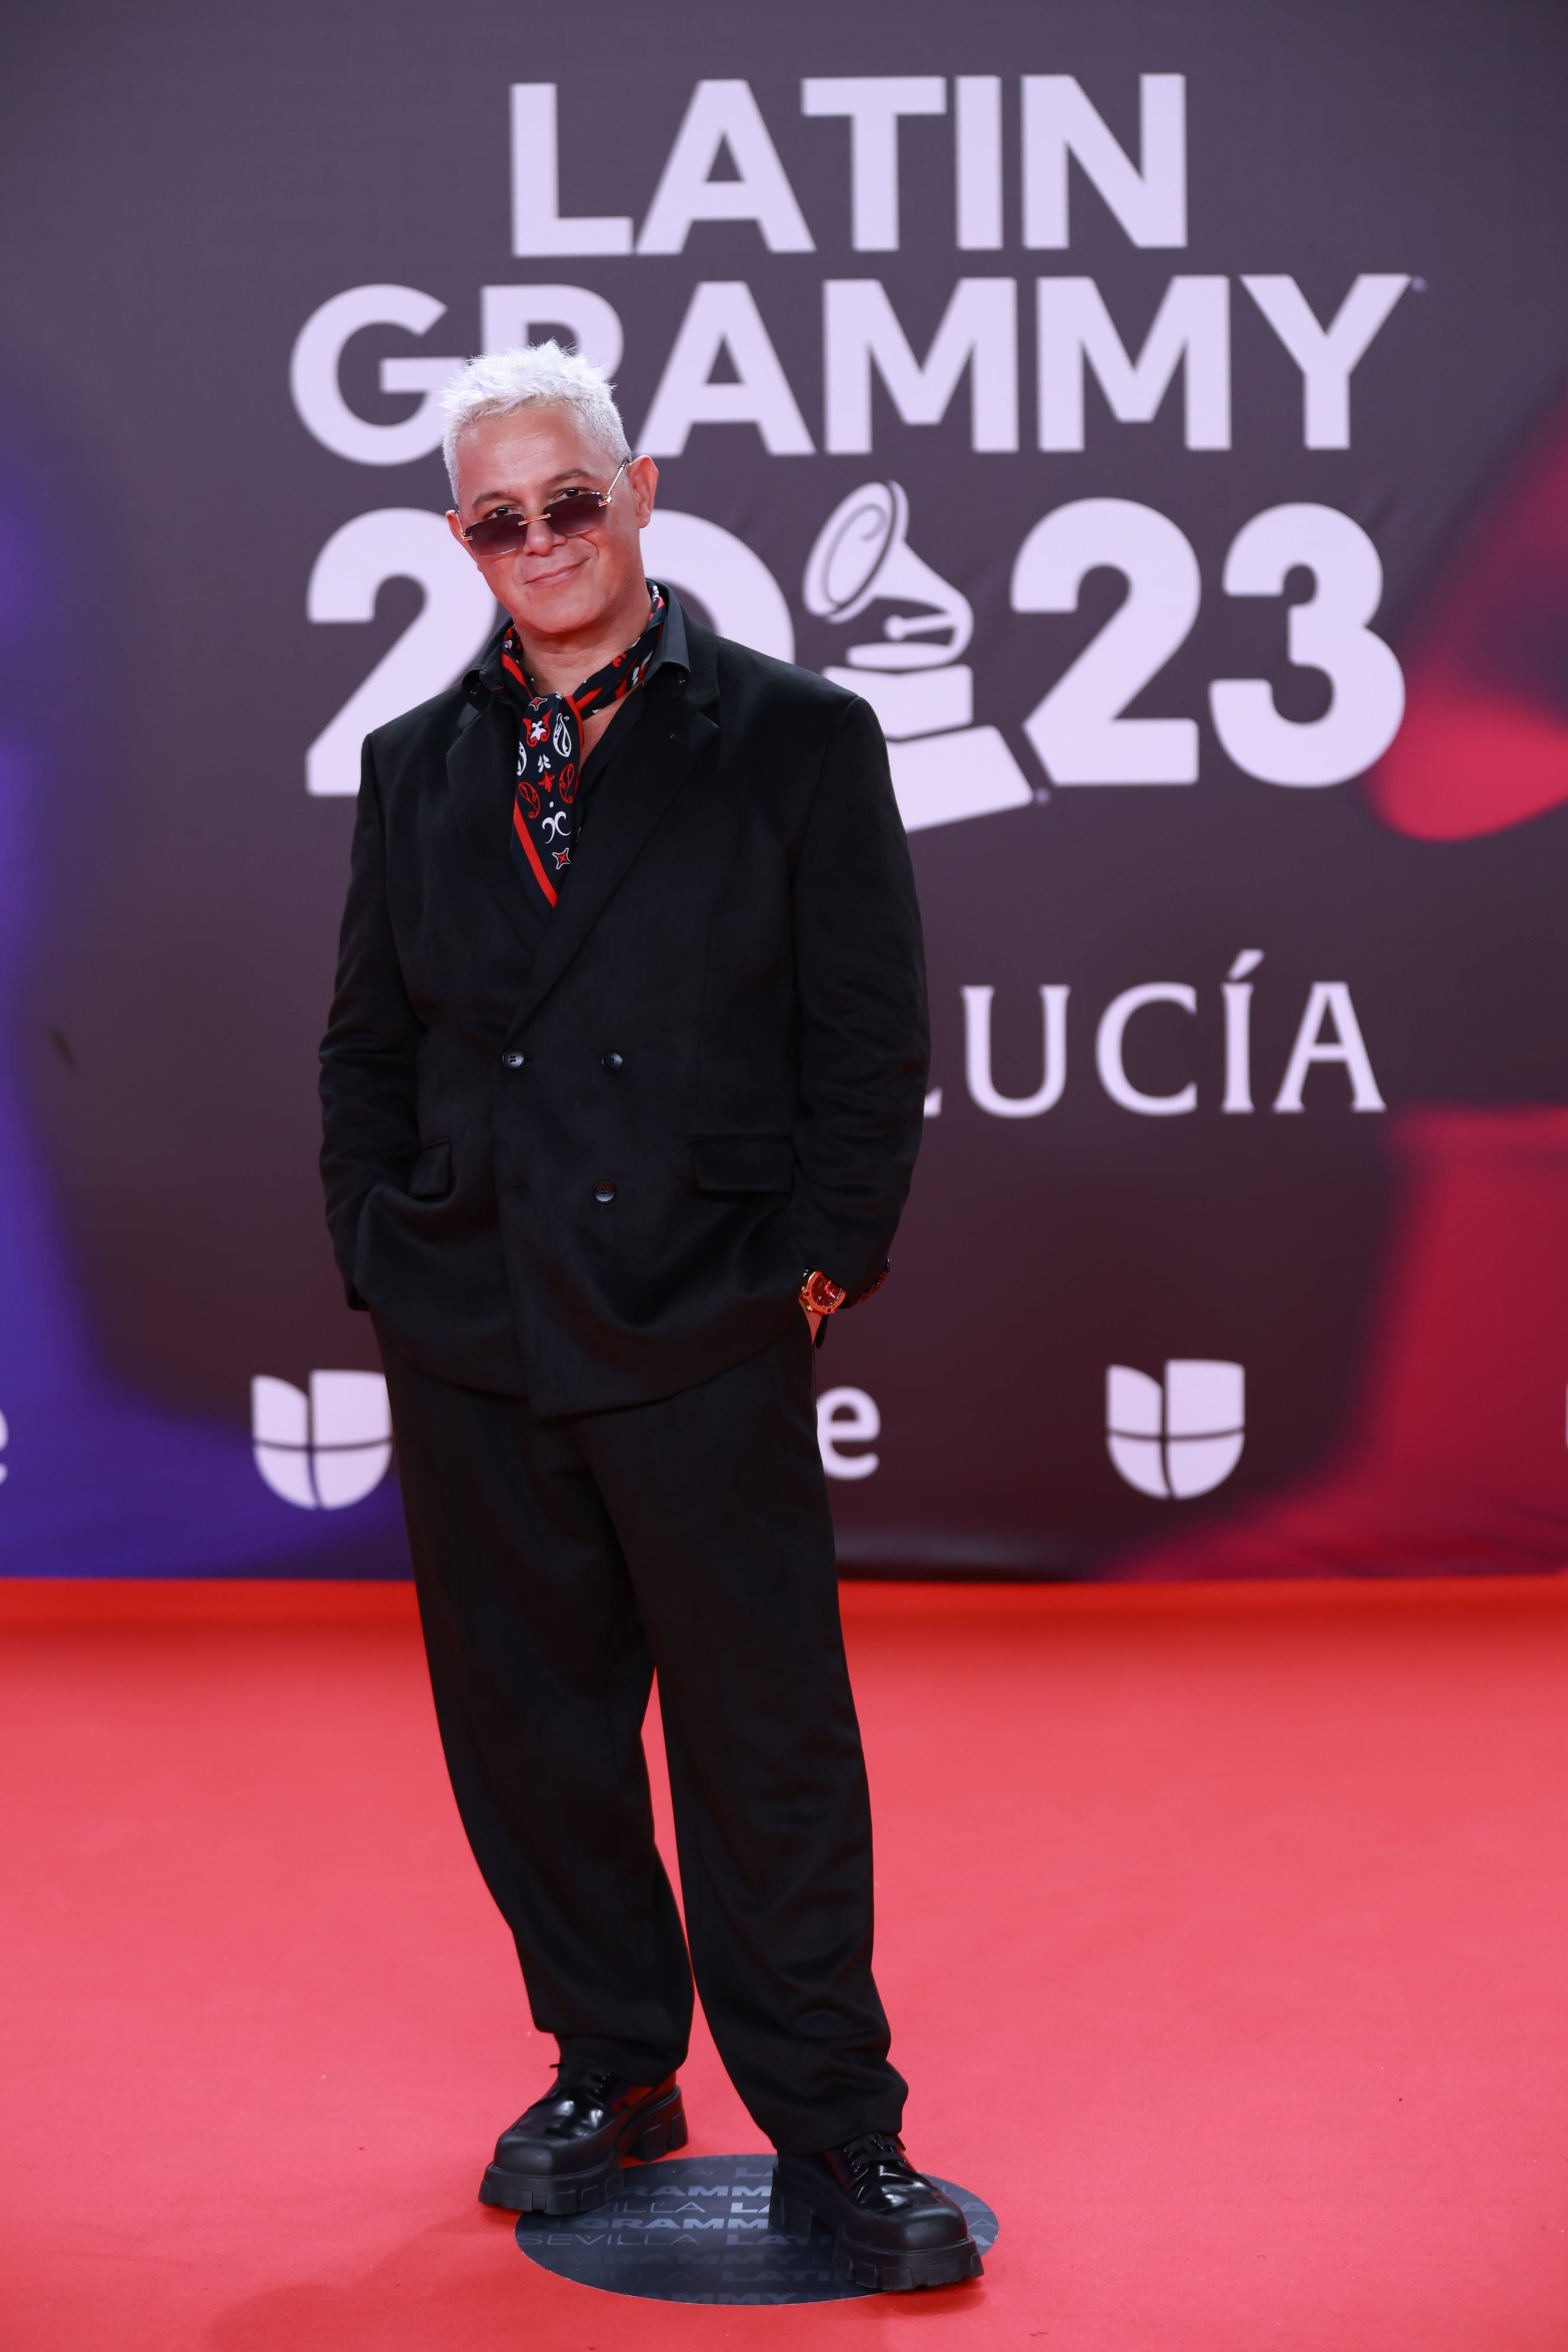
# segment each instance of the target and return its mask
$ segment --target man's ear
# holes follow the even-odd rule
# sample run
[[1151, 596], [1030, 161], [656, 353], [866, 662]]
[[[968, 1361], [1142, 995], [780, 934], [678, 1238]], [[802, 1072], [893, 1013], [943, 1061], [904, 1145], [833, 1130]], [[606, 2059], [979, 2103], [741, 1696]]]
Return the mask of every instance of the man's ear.
[[458, 513], [452, 509], [447, 509], [446, 518], [450, 532], [471, 559], [476, 560], [474, 552], [463, 537], [463, 527]]
[[638, 457], [627, 468], [626, 478], [633, 491], [634, 504], [638, 530], [644, 528], [653, 513], [658, 478], [658, 469], [654, 460], [647, 457]]

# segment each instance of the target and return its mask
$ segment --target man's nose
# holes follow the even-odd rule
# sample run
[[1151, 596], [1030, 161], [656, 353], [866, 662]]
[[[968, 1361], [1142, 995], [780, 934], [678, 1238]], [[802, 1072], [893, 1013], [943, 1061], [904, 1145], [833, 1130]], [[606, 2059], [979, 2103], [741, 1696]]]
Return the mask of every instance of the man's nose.
[[542, 554], [549, 553], [558, 542], [558, 536], [549, 520], [542, 516], [536, 516], [529, 520], [524, 538], [522, 551]]

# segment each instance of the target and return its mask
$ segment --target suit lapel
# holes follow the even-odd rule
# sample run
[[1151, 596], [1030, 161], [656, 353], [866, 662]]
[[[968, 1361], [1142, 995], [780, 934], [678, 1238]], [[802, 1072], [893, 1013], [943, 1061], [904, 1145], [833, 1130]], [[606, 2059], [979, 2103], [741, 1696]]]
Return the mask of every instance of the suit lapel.
[[[608, 769], [597, 787], [593, 814], [566, 888], [546, 922], [525, 992], [514, 1018], [514, 1026], [529, 1016], [571, 962], [639, 852], [705, 751], [717, 740], [720, 728], [690, 691], [658, 695], [624, 753]], [[695, 659], [691, 685], [699, 683]]]
[[504, 713], [493, 709], [479, 709], [469, 704], [464, 711], [447, 757], [447, 783], [459, 832], [485, 882], [511, 928], [531, 952], [538, 941], [542, 924], [531, 916], [510, 856], [510, 821], [515, 787], [513, 751]]

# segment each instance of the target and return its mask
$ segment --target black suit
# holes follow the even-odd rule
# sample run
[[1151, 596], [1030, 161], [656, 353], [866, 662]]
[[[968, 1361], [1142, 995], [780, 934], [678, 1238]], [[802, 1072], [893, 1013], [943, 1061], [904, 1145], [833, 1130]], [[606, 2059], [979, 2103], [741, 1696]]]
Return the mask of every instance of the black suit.
[[913, 880], [875, 716], [824, 680], [717, 638], [671, 608], [662, 665], [616, 719], [584, 771], [584, 829], [555, 909], [536, 908], [509, 852], [516, 736], [491, 650], [468, 680], [367, 740], [335, 1004], [322, 1051], [327, 1212], [351, 1300], [373, 1310], [383, 1345], [437, 1706], [465, 1826], [519, 1946], [536, 2019], [572, 2054], [649, 2080], [683, 2056], [691, 1989], [672, 1900], [651, 1842], [639, 1733], [654, 1665], [659, 1673], [692, 1955], [708, 2013], [737, 2086], [777, 2144], [802, 2151], [896, 2123], [902, 2093], [870, 1975], [869, 1812], [837, 1622], [830, 1523], [813, 1428], [810, 1346], [795, 1293], [815, 1266], [858, 1296], [881, 1276], [918, 1149], [927, 1056], [922, 961]]
[[481, 686], [481, 708], [457, 688], [375, 732], [367, 742], [336, 999], [322, 1055], [327, 1212], [344, 1278], [421, 1368], [462, 1383], [527, 1394], [539, 1413], [574, 1412], [642, 1402], [693, 1384], [757, 1351], [789, 1326], [803, 1270], [819, 1267], [857, 1296], [880, 1276], [919, 1149], [927, 1034], [918, 906], [879, 730], [869, 708], [820, 679], [684, 624], [690, 676], [668, 663], [656, 673], [595, 787], [577, 861], [553, 912], [537, 915], [509, 854], [514, 738], [510, 712]]

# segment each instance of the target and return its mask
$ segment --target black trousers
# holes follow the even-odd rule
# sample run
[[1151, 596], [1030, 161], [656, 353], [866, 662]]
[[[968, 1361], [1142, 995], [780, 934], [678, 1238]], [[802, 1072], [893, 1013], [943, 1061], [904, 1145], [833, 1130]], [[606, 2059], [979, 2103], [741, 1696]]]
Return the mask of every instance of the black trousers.
[[[516, 1941], [536, 2026], [557, 2037], [563, 2056], [656, 2082], [685, 2059], [695, 1981], [723, 2062], [757, 2125], [784, 2152], [811, 2153], [871, 2129], [898, 2130], [906, 2084], [888, 2062], [889, 2029], [872, 1977], [871, 1834], [867, 1780], [842, 1643], [831, 1523], [816, 1435], [809, 1332], [804, 1318], [769, 1349], [704, 1384], [647, 1405], [562, 1420], [536, 1420], [522, 1398], [457, 1387], [418, 1370], [382, 1335], [412, 1555], [439, 1727], [458, 1808], [479, 1864]], [[691, 1959], [654, 1839], [641, 1726], [657, 1668]]]

